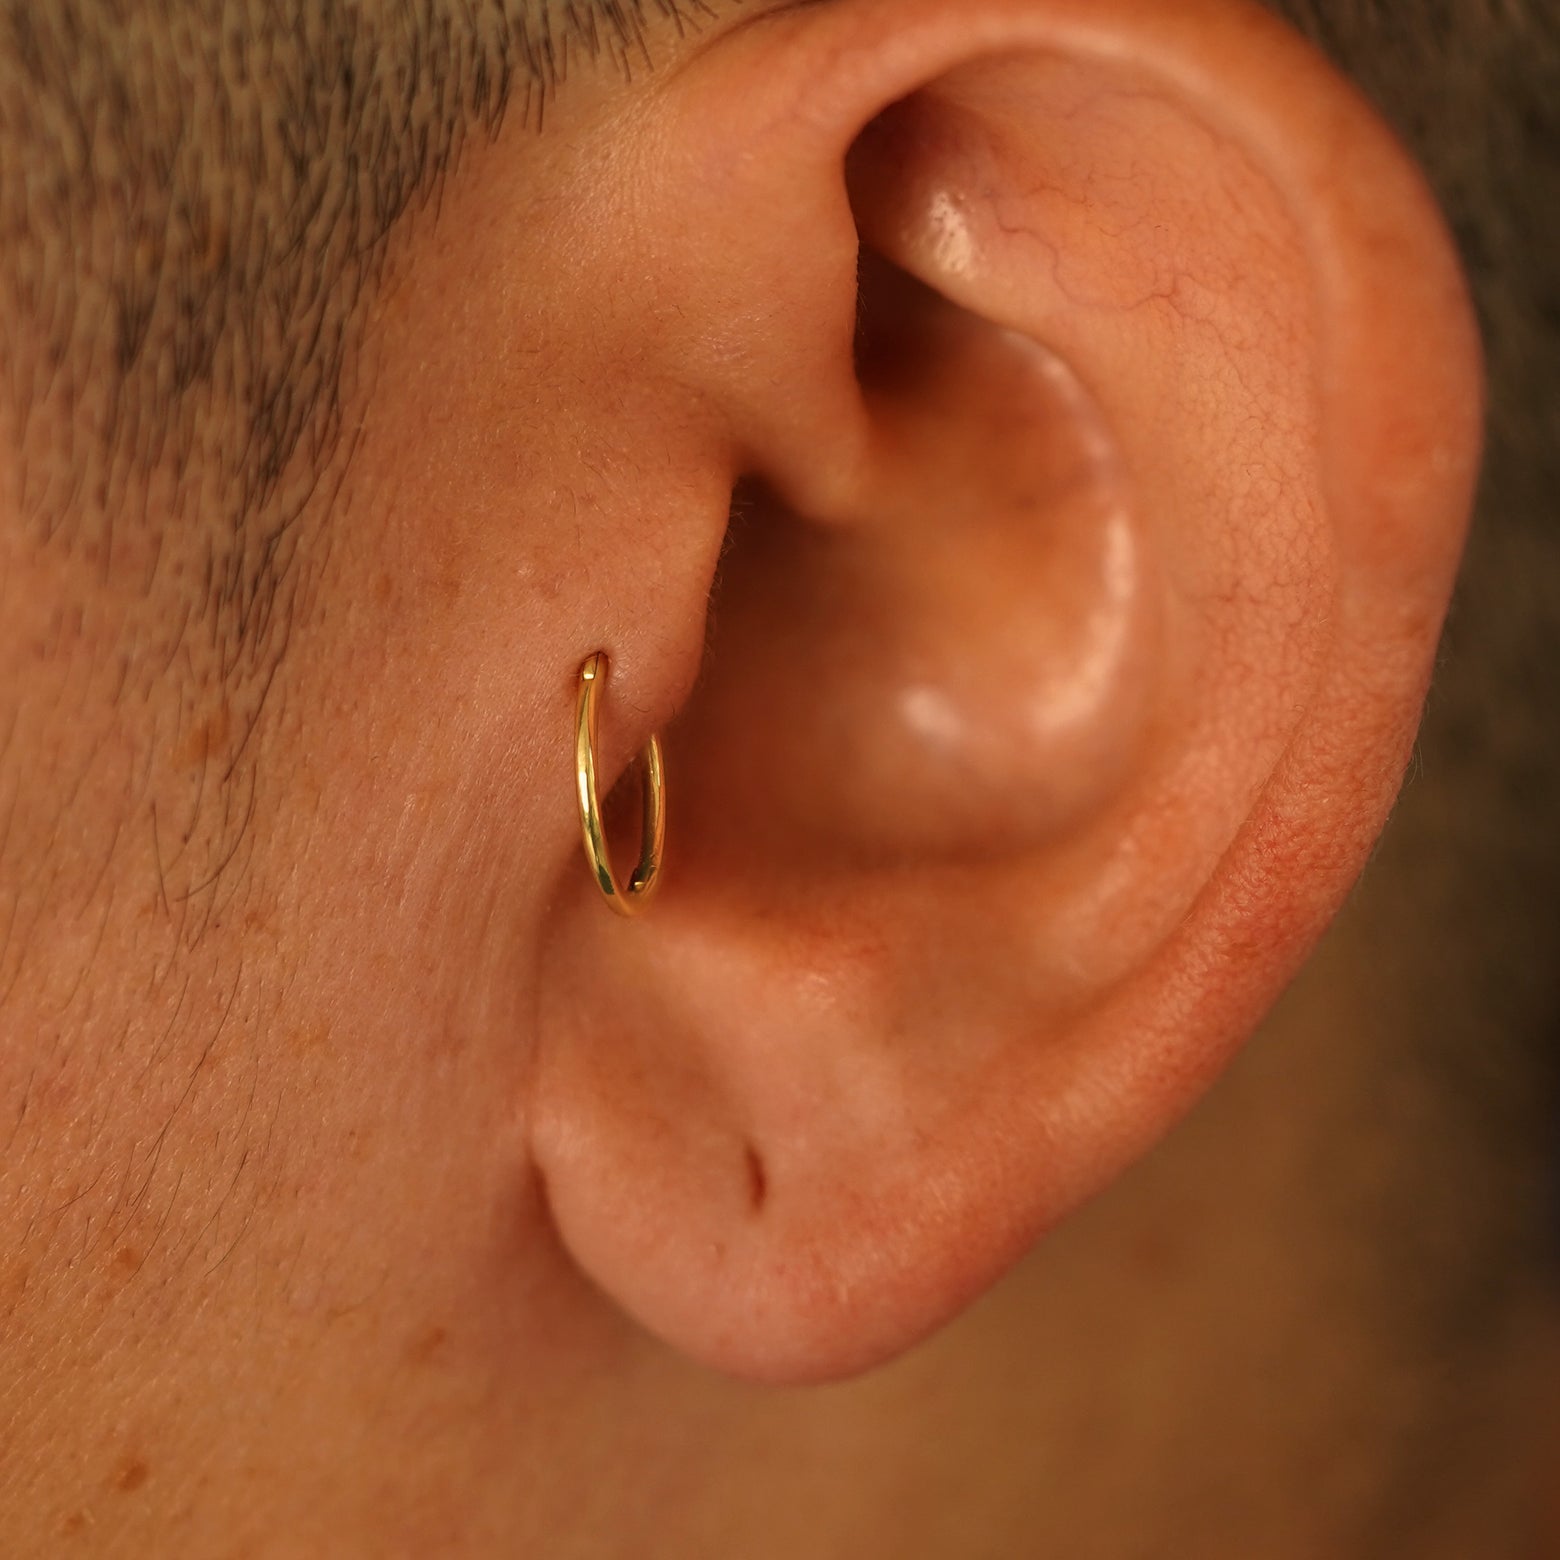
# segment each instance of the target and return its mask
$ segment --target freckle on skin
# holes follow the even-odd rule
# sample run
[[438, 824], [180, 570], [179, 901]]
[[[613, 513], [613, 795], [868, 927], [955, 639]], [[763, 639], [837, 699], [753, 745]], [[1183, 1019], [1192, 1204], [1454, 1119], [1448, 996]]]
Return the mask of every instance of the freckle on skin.
[[230, 733], [230, 717], [226, 704], [221, 704], [211, 716], [199, 722], [180, 744], [174, 754], [174, 762], [185, 769], [195, 769], [209, 761], [212, 756], [222, 751]]
[[134, 1249], [127, 1246], [116, 1251], [112, 1260], [112, 1267], [116, 1272], [127, 1275], [139, 1269], [142, 1261], [141, 1254]]
[[1172, 1235], [1162, 1231], [1148, 1233], [1137, 1242], [1133, 1254], [1136, 1264], [1144, 1278], [1150, 1280], [1164, 1280], [1174, 1278], [1184, 1265], [1182, 1248]]
[[448, 1330], [442, 1326], [434, 1326], [413, 1339], [406, 1352], [407, 1363], [415, 1365], [428, 1364], [448, 1340]]
[[124, 1493], [130, 1493], [142, 1487], [147, 1481], [149, 1474], [149, 1467], [143, 1459], [133, 1458], [122, 1463], [115, 1481], [117, 1488]]
[[66, 1517], [61, 1524], [60, 1531], [62, 1536], [71, 1537], [80, 1535], [85, 1529], [87, 1525], [87, 1518], [84, 1512], [78, 1511]]
[[331, 1036], [329, 1026], [322, 1022], [318, 1022], [292, 1032], [290, 1038], [293, 1052], [300, 1056], [323, 1052], [329, 1049]]

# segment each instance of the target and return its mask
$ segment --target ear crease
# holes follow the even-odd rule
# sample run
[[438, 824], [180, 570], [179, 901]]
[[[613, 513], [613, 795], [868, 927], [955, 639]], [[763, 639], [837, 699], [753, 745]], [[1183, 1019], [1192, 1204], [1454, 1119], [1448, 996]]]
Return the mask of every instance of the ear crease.
[[768, 1176], [766, 1165], [757, 1148], [751, 1144], [747, 1144], [744, 1155], [749, 1205], [755, 1217], [763, 1212], [769, 1195]]

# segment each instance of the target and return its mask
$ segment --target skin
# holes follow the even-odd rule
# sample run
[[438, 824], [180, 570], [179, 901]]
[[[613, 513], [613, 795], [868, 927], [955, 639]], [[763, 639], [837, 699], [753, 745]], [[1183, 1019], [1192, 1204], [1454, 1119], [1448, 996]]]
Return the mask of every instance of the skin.
[[[1406, 763], [1464, 533], [1479, 445], [1480, 354], [1451, 246], [1412, 166], [1351, 91], [1282, 29], [1240, 5], [851, 3], [730, 15], [665, 50], [650, 82], [580, 77], [540, 138], [518, 124], [467, 158], [432, 217], [410, 231], [365, 325], [350, 467], [300, 523], [283, 658], [238, 690], [159, 676], [178, 645], [170, 594], [142, 594], [155, 527], [119, 538], [114, 566], [0, 524], [10, 910], [0, 1098], [19, 1101], [4, 1181], [4, 1516], [16, 1553], [630, 1556], [1033, 1553], [1295, 1555], [1521, 1553], [1536, 1294], [1510, 1347], [1459, 1354], [1456, 1383], [1499, 1429], [1476, 1447], [1328, 1213], [1318, 1176], [1411, 1207], [1422, 1142], [1338, 1141], [1339, 1125], [1395, 1060], [1392, 996], [1375, 980], [1368, 898], [1200, 1115], [1133, 1170], [1227, 1067], [1309, 954], [1372, 850]], [[606, 785], [662, 730], [674, 789], [668, 887], [644, 923], [608, 917], [582, 865], [569, 771], [576, 670], [600, 648], [612, 656], [601, 760]], [[1449, 1456], [1459, 1475], [1430, 1497], [1417, 1480]], [[185, 502], [151, 478], [148, 510]]]

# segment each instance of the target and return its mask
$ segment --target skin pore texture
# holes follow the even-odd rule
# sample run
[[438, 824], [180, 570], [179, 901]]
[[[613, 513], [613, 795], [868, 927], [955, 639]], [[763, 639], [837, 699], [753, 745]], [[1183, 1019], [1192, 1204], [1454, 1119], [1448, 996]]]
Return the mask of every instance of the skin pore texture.
[[[1521, 718], [1448, 731], [1331, 936], [1304, 962], [1371, 855], [1409, 757], [1468, 516], [1481, 435], [1484, 371], [1452, 245], [1411, 162], [1341, 76], [1266, 13], [1231, 0], [837, 0], [644, 17], [640, 39], [577, 54], [566, 89], [481, 109], [428, 199], [395, 190], [348, 223], [355, 342], [298, 402], [215, 351], [206, 407], [155, 436], [99, 378], [89, 280], [71, 311], [33, 274], [0, 389], [0, 1315], [0, 1518], [14, 1554], [725, 1556], [1528, 1556], [1535, 1553], [1549, 1303], [1530, 1158], [1537, 1067], [1514, 1060], [1534, 1013], [1543, 845], [1505, 840], [1546, 771]], [[574, 674], [598, 648], [610, 652], [602, 771], [616, 779], [651, 731], [666, 731], [673, 806], [668, 888], [645, 923], [618, 924], [591, 895], [569, 785]], [[1477, 716], [1487, 671], [1455, 633], [1431, 732]], [[214, 274], [281, 210], [206, 228], [188, 274]], [[1501, 415], [1493, 498], [1520, 500], [1521, 417]], [[1512, 890], [1481, 931], [1453, 915], [1481, 865]], [[1496, 409], [1526, 382], [1495, 332]], [[291, 315], [276, 297], [246, 315], [252, 347]], [[1476, 549], [1470, 613], [1506, 575]], [[1492, 542], [1540, 570], [1540, 541]], [[1512, 797], [1461, 773], [1511, 773]]]

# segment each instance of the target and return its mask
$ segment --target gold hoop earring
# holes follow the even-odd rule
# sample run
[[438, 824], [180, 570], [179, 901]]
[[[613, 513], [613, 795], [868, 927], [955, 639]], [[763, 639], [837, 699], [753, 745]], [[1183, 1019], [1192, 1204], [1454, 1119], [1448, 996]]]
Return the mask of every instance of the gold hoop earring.
[[652, 736], [643, 754], [642, 837], [640, 860], [626, 888], [620, 886], [613, 872], [606, 843], [597, 788], [595, 754], [597, 743], [599, 697], [609, 663], [604, 651], [592, 655], [581, 668], [576, 723], [576, 780], [583, 844], [593, 878], [609, 905], [622, 916], [634, 916], [646, 907], [659, 885], [665, 838], [665, 790], [663, 754], [658, 737]]

